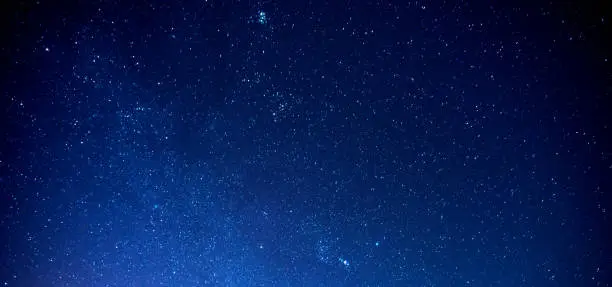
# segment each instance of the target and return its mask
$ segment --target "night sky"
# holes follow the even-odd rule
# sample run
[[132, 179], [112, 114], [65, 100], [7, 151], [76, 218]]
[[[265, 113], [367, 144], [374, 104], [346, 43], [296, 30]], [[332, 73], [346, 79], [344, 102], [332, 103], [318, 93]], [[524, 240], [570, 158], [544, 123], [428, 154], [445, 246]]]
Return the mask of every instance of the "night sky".
[[610, 8], [601, 1], [367, 1], [245, 1], [230, 0], [140, 1], [14, 1], [1, 3], [0, 82], [0, 286], [500, 286], [611, 286], [612, 258], [611, 235], [612, 189], [612, 44]]

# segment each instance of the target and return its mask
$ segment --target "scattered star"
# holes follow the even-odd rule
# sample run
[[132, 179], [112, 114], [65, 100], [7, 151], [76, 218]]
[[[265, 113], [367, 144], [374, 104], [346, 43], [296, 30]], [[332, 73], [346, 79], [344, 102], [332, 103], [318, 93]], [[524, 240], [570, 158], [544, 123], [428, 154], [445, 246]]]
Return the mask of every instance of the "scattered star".
[[289, 1], [148, 1], [145, 6], [122, 1], [87, 1], [77, 4], [52, 5], [46, 1], [7, 5], [2, 46], [3, 62], [0, 165], [2, 257], [1, 286], [585, 286], [607, 286], [610, 252], [609, 220], [612, 155], [610, 103], [610, 28], [602, 1], [563, 3], [544, 1], [509, 6], [498, 3], [415, 1], [310, 1], [306, 4]]

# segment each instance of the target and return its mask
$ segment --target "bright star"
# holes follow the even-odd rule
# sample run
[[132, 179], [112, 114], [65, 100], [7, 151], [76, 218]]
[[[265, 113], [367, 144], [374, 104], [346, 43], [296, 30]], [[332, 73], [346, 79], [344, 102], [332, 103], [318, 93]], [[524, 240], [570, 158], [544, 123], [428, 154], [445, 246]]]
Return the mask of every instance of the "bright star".
[[350, 265], [348, 261], [349, 260], [344, 259], [340, 257], [340, 258], [337, 259], [343, 264], [343, 265], [348, 267]]

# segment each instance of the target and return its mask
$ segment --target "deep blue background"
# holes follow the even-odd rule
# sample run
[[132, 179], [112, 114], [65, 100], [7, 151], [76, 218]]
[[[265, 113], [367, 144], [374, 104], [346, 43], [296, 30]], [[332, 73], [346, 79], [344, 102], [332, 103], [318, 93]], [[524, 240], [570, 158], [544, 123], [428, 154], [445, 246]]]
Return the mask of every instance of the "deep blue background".
[[611, 106], [610, 10], [601, 4], [506, 1], [453, 3], [425, 1], [207, 1], [13, 1], [2, 4], [0, 197], [0, 284], [13, 286], [609, 286], [607, 274], [612, 272], [610, 250], [610, 179], [612, 175]]

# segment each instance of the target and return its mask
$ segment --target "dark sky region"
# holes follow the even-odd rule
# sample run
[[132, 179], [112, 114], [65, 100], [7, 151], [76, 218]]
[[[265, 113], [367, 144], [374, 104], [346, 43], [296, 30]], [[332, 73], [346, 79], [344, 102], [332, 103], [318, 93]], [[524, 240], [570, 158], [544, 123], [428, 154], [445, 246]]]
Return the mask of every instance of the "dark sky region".
[[611, 10], [606, 1], [320, 1], [154, 0], [46, 1], [2, 1], [0, 56], [0, 286], [397, 286], [406, 287], [437, 286], [495, 287], [540, 286], [610, 286], [611, 258], [612, 106]]

